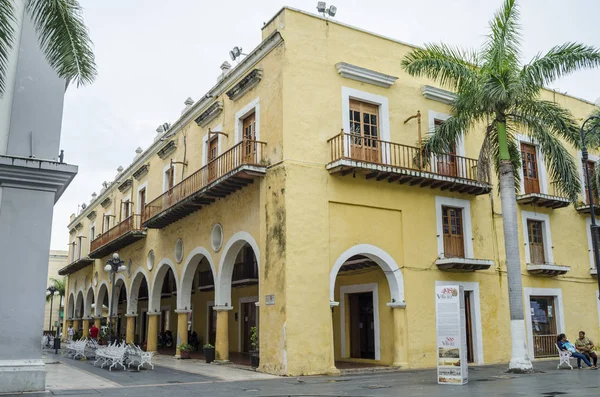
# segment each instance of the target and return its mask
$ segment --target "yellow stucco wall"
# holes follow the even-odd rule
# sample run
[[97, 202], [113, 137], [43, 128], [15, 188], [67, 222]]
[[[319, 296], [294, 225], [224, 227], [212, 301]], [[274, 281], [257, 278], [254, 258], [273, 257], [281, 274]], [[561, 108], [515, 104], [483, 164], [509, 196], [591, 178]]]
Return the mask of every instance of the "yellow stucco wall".
[[[278, 31], [285, 40], [251, 68], [262, 67], [263, 77], [258, 85], [235, 102], [220, 94], [225, 110], [205, 128], [190, 122], [174, 135], [178, 149], [165, 160], [153, 154], [148, 161], [149, 173], [123, 194], [111, 185], [112, 204], [105, 210], [96, 199], [92, 206], [97, 211], [96, 228], [100, 232], [102, 215], [109, 210], [118, 215], [118, 205], [125, 196], [136, 202], [138, 187], [147, 182], [147, 203], [163, 192], [163, 170], [170, 160], [183, 161], [184, 134], [187, 142], [186, 167], [176, 165], [176, 183], [200, 168], [206, 155], [203, 142], [209, 128], [220, 128], [230, 136], [221, 136], [221, 153], [234, 145], [237, 114], [258, 98], [260, 105], [260, 140], [266, 142], [266, 175], [248, 186], [160, 230], [149, 229], [145, 238], [119, 250], [122, 259], [132, 262], [131, 273], [123, 276], [129, 293], [133, 273], [142, 268], [148, 276], [149, 289], [153, 290], [156, 275], [165, 262], [172, 263], [180, 286], [187, 262], [198, 259], [188, 255], [199, 247], [208, 251], [215, 266], [215, 282], [219, 279], [227, 241], [241, 231], [255, 239], [259, 252], [260, 287], [233, 288], [228, 316], [230, 351], [238, 351], [239, 322], [234, 321], [241, 297], [259, 296], [260, 370], [277, 374], [294, 375], [327, 373], [341, 356], [341, 333], [341, 307], [330, 308], [330, 274], [339, 256], [361, 243], [372, 246], [392, 257], [403, 280], [401, 287], [407, 309], [393, 309], [387, 305], [392, 298], [387, 277], [380, 268], [340, 274], [336, 277], [333, 300], [340, 302], [340, 288], [366, 283], [377, 283], [381, 355], [378, 364], [391, 365], [394, 361], [392, 344], [399, 331], [394, 329], [392, 310], [404, 310], [408, 335], [408, 367], [433, 367], [436, 361], [434, 288], [437, 282], [460, 282], [478, 286], [481, 326], [482, 364], [505, 362], [511, 358], [507, 343], [510, 333], [501, 209], [497, 191], [478, 196], [365, 179], [360, 173], [343, 176], [330, 175], [324, 166], [331, 161], [328, 140], [342, 130], [342, 87], [386, 98], [389, 105], [389, 141], [415, 146], [417, 138], [417, 120], [403, 121], [421, 110], [424, 135], [434, 113], [450, 114], [450, 106], [423, 97], [420, 87], [433, 82], [409, 77], [400, 67], [401, 60], [412, 48], [407, 45], [286, 8], [263, 27], [263, 40]], [[548, 214], [555, 264], [572, 266], [565, 276], [546, 278], [527, 273], [524, 247], [521, 251], [524, 288], [561, 289], [565, 330], [570, 336], [583, 327], [593, 339], [599, 339], [596, 279], [589, 275], [590, 264], [585, 218], [571, 206], [553, 211], [519, 205], [519, 226], [521, 230], [521, 210]], [[465, 200], [471, 208], [473, 258], [494, 260], [491, 269], [467, 273], [442, 272], [437, 269], [438, 248], [436, 196]], [[398, 77], [392, 88], [385, 88], [341, 77], [334, 65], [342, 61]], [[216, 300], [214, 291], [193, 294], [194, 329], [206, 343], [207, 302]], [[579, 120], [593, 111], [591, 103], [546, 91], [542, 97], [568, 107]], [[98, 274], [98, 285], [108, 277], [102, 269], [107, 257], [86, 268], [70, 275], [69, 292], [74, 288], [73, 281]], [[480, 130], [475, 129], [465, 140], [465, 156], [477, 159], [482, 140]], [[210, 231], [217, 222], [223, 226], [223, 248], [212, 250]], [[173, 249], [180, 237], [184, 244], [184, 259], [178, 264]], [[89, 232], [90, 221], [83, 215], [81, 230], [70, 237]], [[149, 250], [154, 250], [155, 265], [150, 271], [146, 264]], [[169, 322], [173, 331], [178, 327], [174, 311]], [[177, 307], [176, 298], [168, 298], [173, 312]], [[266, 295], [274, 296], [274, 305], [266, 305]], [[149, 304], [144, 301], [138, 303], [138, 314]], [[524, 233], [520, 231], [521, 247], [525, 246]], [[576, 149], [569, 149], [577, 160]]]

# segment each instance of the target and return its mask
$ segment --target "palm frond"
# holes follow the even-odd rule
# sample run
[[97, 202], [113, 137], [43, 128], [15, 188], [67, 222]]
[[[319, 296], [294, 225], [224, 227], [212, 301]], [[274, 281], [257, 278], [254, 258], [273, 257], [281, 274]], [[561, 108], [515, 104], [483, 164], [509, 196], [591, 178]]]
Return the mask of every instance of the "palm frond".
[[588, 148], [597, 150], [600, 149], [600, 108], [598, 108], [589, 116], [591, 117], [593, 116], [597, 118], [591, 120], [586, 124], [585, 129], [585, 136], [586, 144]]
[[477, 175], [477, 179], [481, 181], [491, 181], [491, 171], [492, 165], [494, 161], [493, 146], [491, 134], [495, 127], [495, 122], [486, 127], [483, 144], [482, 144], [478, 158]]
[[515, 112], [507, 115], [508, 120], [515, 119], [513, 120], [524, 118], [530, 120], [536, 120], [554, 135], [562, 138], [573, 146], [577, 147], [581, 147], [581, 140], [579, 132], [579, 128], [570, 111], [553, 102], [536, 99], [531, 100], [526, 100], [519, 102], [518, 107]]
[[13, 0], [0, 0], [0, 97], [2, 97], [6, 89], [6, 77], [8, 66], [8, 60], [9, 52], [13, 49], [15, 14], [14, 13], [14, 5]]
[[483, 58], [487, 61], [488, 65], [493, 67], [497, 70], [506, 69], [511, 69], [518, 64], [520, 55], [521, 35], [520, 27], [518, 23], [520, 14], [515, 0], [505, 0], [503, 6], [498, 10], [489, 24], [491, 30], [483, 50]]
[[453, 48], [443, 44], [426, 44], [424, 48], [415, 49], [402, 60], [402, 67], [412, 76], [424, 76], [440, 83], [441, 85], [451, 89], [456, 90], [464, 83], [474, 80], [476, 76], [476, 66], [478, 62], [475, 52]]
[[[65, 296], [66, 286], [66, 279], [64, 278], [60, 279], [50, 278], [49, 280], [51, 281], [53, 286], [59, 291], [59, 292], [58, 296], [63, 297]], [[52, 298], [52, 295], [50, 295], [45, 297], [47, 302]]]
[[469, 121], [455, 116], [449, 118], [435, 127], [434, 131], [430, 131], [423, 140], [422, 150], [424, 159], [430, 158], [432, 154], [441, 155], [450, 152], [451, 148], [453, 148], [456, 142], [464, 135], [465, 131], [469, 130], [470, 125]]
[[94, 55], [92, 48], [92, 43], [83, 20], [81, 8], [77, 0], [27, 0], [27, 9], [35, 25], [40, 44], [51, 67], [56, 70], [59, 76], [69, 81], [74, 79], [78, 86], [93, 82], [97, 74]]
[[529, 64], [524, 66], [521, 72], [521, 78], [528, 84], [533, 84], [541, 87], [547, 85], [560, 78], [575, 71], [587, 68], [594, 68], [600, 66], [600, 52], [595, 46], [589, 46], [577, 43], [565, 43], [554, 47], [543, 56], [539, 54], [533, 58]]
[[555, 182], [558, 190], [566, 195], [571, 201], [575, 203], [581, 191], [581, 186], [578, 168], [575, 160], [562, 143], [543, 122], [535, 118], [530, 118], [525, 115], [514, 117], [515, 122], [520, 126], [524, 127], [527, 134], [530, 137], [538, 144], [543, 155], [552, 180]]

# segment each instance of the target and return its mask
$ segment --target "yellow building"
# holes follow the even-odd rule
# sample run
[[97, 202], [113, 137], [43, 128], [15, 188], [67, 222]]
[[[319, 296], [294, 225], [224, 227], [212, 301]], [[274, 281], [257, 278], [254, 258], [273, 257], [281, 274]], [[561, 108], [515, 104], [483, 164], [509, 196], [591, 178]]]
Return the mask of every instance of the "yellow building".
[[[154, 143], [144, 151], [137, 150], [135, 159], [70, 222], [71, 264], [61, 271], [69, 275], [67, 315], [85, 330], [92, 318], [103, 317], [97, 301], [109, 307], [110, 278], [103, 268], [114, 251], [123, 259], [127, 270], [116, 275], [114, 313], [120, 335], [156, 351], [158, 333], [170, 330], [180, 343], [195, 331], [202, 343], [215, 343], [219, 360], [228, 361], [231, 353], [248, 353], [250, 327], [257, 325], [260, 344], [260, 370], [276, 374], [295, 375], [333, 372], [348, 362], [401, 366], [407, 368], [436, 366], [435, 285], [462, 284], [466, 292], [468, 357], [475, 365], [507, 362], [510, 358], [510, 329], [501, 214], [495, 179], [476, 175], [481, 134], [457, 143], [455, 152], [419, 165], [417, 142], [419, 120], [424, 134], [449, 116], [453, 95], [426, 80], [409, 77], [399, 66], [411, 45], [286, 7], [262, 28], [262, 42], [232, 69], [225, 63], [217, 84], [197, 101], [188, 100], [179, 120], [160, 127]], [[519, 204], [522, 268], [529, 352], [532, 357], [552, 356], [556, 333], [587, 330], [592, 339], [598, 339], [597, 287], [588, 233], [589, 205], [574, 207], [556, 193], [535, 143], [519, 136], [536, 177], [524, 179]], [[544, 96], [571, 110], [576, 118], [586, 118], [595, 107], [586, 101], [547, 91]]]
[[[56, 323], [60, 323], [63, 318], [63, 299], [57, 296], [53, 298], [53, 302], [46, 302], [43, 327], [43, 331], [56, 331]], [[68, 251], [52, 250], [50, 252], [48, 271], [48, 278], [47, 285], [49, 286], [53, 285], [52, 279], [56, 279], [58, 280], [62, 278], [58, 273], [60, 269], [69, 264]]]

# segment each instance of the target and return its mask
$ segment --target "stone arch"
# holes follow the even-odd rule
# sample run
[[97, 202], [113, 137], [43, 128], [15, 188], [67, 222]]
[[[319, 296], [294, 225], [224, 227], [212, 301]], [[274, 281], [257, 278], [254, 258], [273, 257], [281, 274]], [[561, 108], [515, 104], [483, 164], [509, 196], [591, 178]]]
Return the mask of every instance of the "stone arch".
[[83, 317], [84, 313], [84, 300], [83, 293], [80, 289], [77, 293], [77, 295], [75, 303], [75, 313], [74, 311], [75, 318], [79, 318]]
[[84, 318], [88, 318], [92, 316], [92, 305], [94, 302], [94, 292], [92, 287], [90, 286], [87, 291], [85, 298], [84, 307], [84, 315], [83, 313]]
[[183, 268], [181, 280], [179, 284], [181, 286], [181, 290], [178, 289], [177, 298], [177, 306], [179, 310], [188, 310], [185, 308], [191, 308], [191, 292], [194, 276], [203, 258], [206, 258], [211, 268], [214, 281], [217, 277], [214, 262], [208, 250], [203, 247], [196, 247], [190, 253], [186, 259], [185, 264]]
[[[99, 286], [97, 296], [95, 300], [95, 317], [99, 318], [102, 317], [102, 309], [105, 296], [109, 293], [108, 290], [108, 286], [106, 282], [102, 281]], [[110, 295], [108, 298], [109, 300], [109, 305], [110, 303]]]
[[72, 319], [74, 317], [75, 299], [74, 295], [75, 294], [71, 293], [68, 298], [68, 302], [67, 307], [68, 305], [67, 313], [67, 317], [68, 319]]
[[159, 263], [157, 267], [154, 271], [154, 277], [149, 295], [148, 312], [156, 312], [160, 311], [160, 305], [162, 285], [164, 278], [170, 268], [173, 272], [176, 286], [176, 290], [179, 291], [179, 281], [177, 276], [177, 272], [175, 266], [171, 260], [167, 258], [163, 258]]
[[149, 291], [149, 280], [147, 272], [142, 267], [138, 267], [138, 268], [131, 276], [131, 284], [129, 289], [129, 293], [127, 301], [127, 313], [132, 314], [137, 314], [138, 300], [140, 288], [143, 280], [145, 281]]
[[119, 299], [121, 292], [121, 288], [125, 288], [125, 295], [127, 298], [127, 284], [125, 278], [122, 274], [118, 274], [115, 279], [115, 284], [113, 288], [113, 298], [116, 298], [114, 303], [113, 304], [113, 308], [112, 316], [116, 316], [118, 312], [118, 307]]
[[259, 283], [258, 288], [260, 297], [260, 252], [255, 239], [249, 233], [241, 231], [234, 234], [228, 241], [223, 249], [223, 254], [219, 266], [219, 271], [217, 279], [215, 279], [215, 304], [218, 306], [232, 306], [231, 297], [231, 292], [232, 278], [235, 260], [239, 252], [245, 244], [250, 245], [256, 258], [259, 278]]
[[388, 282], [392, 303], [404, 304], [404, 292], [403, 275], [396, 262], [387, 252], [373, 245], [367, 244], [360, 244], [352, 247], [342, 253], [335, 263], [330, 273], [330, 302], [335, 302], [334, 296], [336, 279], [339, 271], [346, 261], [350, 258], [356, 255], [361, 255], [367, 257], [372, 260], [383, 270]]

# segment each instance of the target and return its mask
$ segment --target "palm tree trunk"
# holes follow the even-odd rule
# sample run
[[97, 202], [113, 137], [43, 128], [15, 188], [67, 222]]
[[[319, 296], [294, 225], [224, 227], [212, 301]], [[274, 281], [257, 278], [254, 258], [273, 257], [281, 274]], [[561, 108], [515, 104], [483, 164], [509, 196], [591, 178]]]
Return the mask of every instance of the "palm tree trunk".
[[508, 370], [516, 372], [529, 372], [532, 368], [532, 364], [528, 356], [527, 351], [522, 288], [521, 267], [517, 215], [514, 170], [510, 160], [502, 160], [500, 166], [500, 189], [503, 223], [509, 294], [509, 302], [511, 325], [512, 355]]

